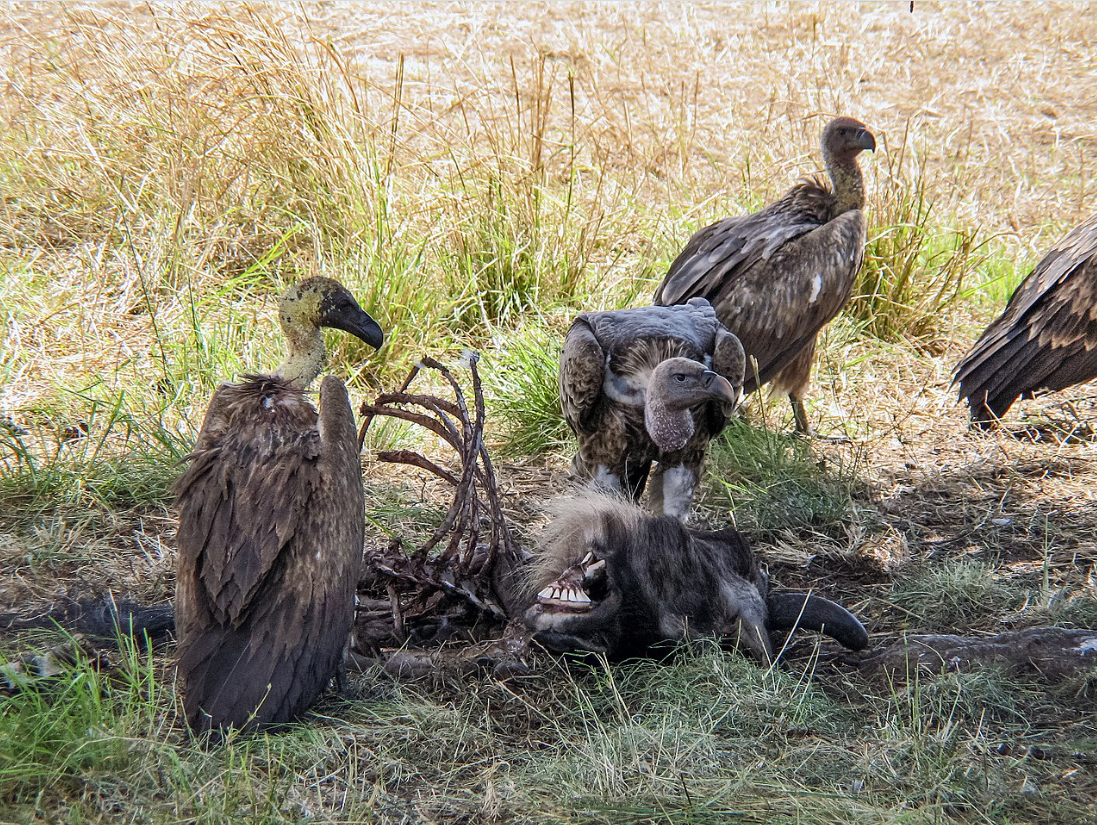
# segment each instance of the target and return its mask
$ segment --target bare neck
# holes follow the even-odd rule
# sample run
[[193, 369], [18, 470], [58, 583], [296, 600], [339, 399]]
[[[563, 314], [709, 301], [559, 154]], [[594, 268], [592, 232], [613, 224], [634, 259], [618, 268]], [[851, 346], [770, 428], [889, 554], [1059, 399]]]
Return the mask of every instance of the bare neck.
[[855, 155], [844, 154], [836, 156], [824, 151], [824, 160], [827, 172], [831, 180], [835, 197], [834, 217], [848, 211], [863, 208], [865, 203], [863, 177]]
[[657, 394], [650, 393], [650, 387], [644, 411], [645, 428], [655, 445], [663, 452], [673, 452], [683, 448], [693, 435], [695, 427], [690, 408], [676, 410], [670, 408], [658, 398]]
[[326, 360], [326, 353], [322, 335], [319, 329], [313, 328], [308, 330], [284, 330], [287, 343], [287, 353], [283, 362], [276, 371], [276, 375], [292, 382], [301, 390], [307, 389], [319, 374]]

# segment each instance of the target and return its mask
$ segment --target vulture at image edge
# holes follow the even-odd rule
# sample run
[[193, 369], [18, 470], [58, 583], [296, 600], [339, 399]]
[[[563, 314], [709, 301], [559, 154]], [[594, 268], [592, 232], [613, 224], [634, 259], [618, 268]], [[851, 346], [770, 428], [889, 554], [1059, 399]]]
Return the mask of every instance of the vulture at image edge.
[[675, 307], [650, 307], [580, 314], [565, 336], [558, 377], [563, 415], [578, 439], [578, 451], [572, 464], [574, 474], [603, 489], [625, 493], [635, 501], [643, 494], [652, 463], [658, 461], [648, 498], [652, 511], [684, 519], [688, 513], [709, 441], [719, 433], [741, 398], [745, 359], [741, 342], [720, 324], [711, 305], [702, 298]]
[[1073, 229], [1043, 257], [1015, 291], [1002, 314], [992, 322], [956, 367], [953, 382], [959, 384], [959, 398], [969, 403], [972, 423], [984, 429], [992, 428], [1018, 397], [1028, 398], [1041, 390], [1057, 391], [1097, 377], [1097, 216], [1093, 216]]
[[805, 178], [778, 201], [753, 214], [725, 219], [696, 232], [671, 266], [653, 297], [657, 305], [674, 305], [698, 296], [710, 300], [721, 322], [740, 339], [747, 354], [757, 365], [748, 364], [744, 391], [750, 393], [766, 382], [789, 395], [798, 432], [809, 432], [803, 400], [807, 392], [818, 333], [846, 305], [862, 262], [866, 232], [863, 179], [856, 156], [863, 150], [875, 151], [875, 138], [862, 123], [846, 116], [831, 120], [822, 133], [822, 151], [829, 182], [817, 177]]
[[290, 722], [308, 709], [336, 672], [352, 627], [364, 538], [364, 500], [354, 418], [344, 383], [330, 374], [321, 383], [318, 411], [304, 393], [320, 372], [326, 357], [321, 326], [347, 331], [376, 349], [383, 343], [383, 331], [341, 284], [314, 276], [290, 287], [279, 302], [280, 322], [287, 341], [287, 358], [274, 375], [248, 375], [240, 383], [222, 383], [212, 398], [188, 466], [176, 484], [178, 565], [176, 590], [177, 660], [187, 721], [195, 732], [219, 735], [230, 729], [268, 728]]

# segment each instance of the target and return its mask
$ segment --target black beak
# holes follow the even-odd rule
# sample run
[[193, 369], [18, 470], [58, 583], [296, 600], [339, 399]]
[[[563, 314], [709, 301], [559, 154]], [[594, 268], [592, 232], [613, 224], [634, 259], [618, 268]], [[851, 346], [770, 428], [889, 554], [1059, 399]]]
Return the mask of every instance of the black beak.
[[324, 326], [338, 329], [353, 335], [377, 350], [384, 344], [384, 334], [379, 324], [367, 313], [356, 305], [350, 307], [342, 307], [326, 314], [323, 322]]
[[875, 151], [876, 145], [873, 134], [867, 129], [862, 129], [857, 136], [857, 145], [861, 150]]
[[740, 392], [727, 379], [711, 370], [706, 370], [702, 375], [702, 384], [711, 393], [712, 397], [734, 406], [740, 402]]

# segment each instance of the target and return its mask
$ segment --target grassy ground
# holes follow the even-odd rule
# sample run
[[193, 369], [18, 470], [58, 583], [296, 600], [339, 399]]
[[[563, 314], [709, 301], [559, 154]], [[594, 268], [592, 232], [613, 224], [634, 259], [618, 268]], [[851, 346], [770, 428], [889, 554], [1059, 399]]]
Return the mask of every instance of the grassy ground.
[[[1086, 5], [918, 4], [845, 5], [559, 4], [236, 6], [40, 5], [0, 9], [0, 321], [0, 606], [31, 607], [106, 588], [151, 603], [172, 594], [174, 559], [170, 485], [219, 380], [279, 363], [274, 301], [286, 283], [313, 273], [341, 278], [392, 335], [379, 355], [332, 336], [332, 365], [361, 401], [396, 385], [418, 356], [483, 352], [492, 424], [509, 509], [526, 541], [537, 523], [537, 503], [561, 487], [569, 450], [554, 404], [555, 347], [575, 311], [642, 304], [689, 233], [712, 219], [758, 207], [818, 165], [818, 131], [833, 113], [857, 115], [875, 131], [880, 151], [864, 161], [870, 204], [870, 245], [859, 294], [822, 343], [808, 412], [821, 433], [849, 436], [848, 444], [792, 440], [787, 404], [756, 398], [715, 451], [697, 519], [747, 530], [781, 587], [814, 586], [855, 608], [881, 643], [906, 631], [984, 633], [1037, 624], [1097, 625], [1097, 514], [1090, 386], [1018, 405], [1001, 434], [972, 435], [949, 387], [951, 367], [1047, 245], [1092, 210], [1097, 20]], [[59, 679], [0, 700], [0, 822], [354, 822], [767, 823], [1092, 822], [1097, 816], [1097, 737], [1093, 680], [1058, 685], [987, 670], [891, 684], [868, 680], [797, 640], [784, 667], [765, 672], [741, 657], [702, 648], [682, 652], [673, 663], [563, 669], [545, 659], [532, 683], [516, 687], [485, 679], [406, 684], [376, 672], [354, 679], [355, 699], [330, 697], [296, 730], [201, 751], [187, 740], [177, 708], [169, 655], [123, 648], [110, 677], [79, 660]], [[421, 528], [421, 486], [367, 460], [373, 539]], [[38, 636], [0, 639], [10, 657], [57, 642]], [[416, 434], [389, 426], [372, 446], [415, 441]]]

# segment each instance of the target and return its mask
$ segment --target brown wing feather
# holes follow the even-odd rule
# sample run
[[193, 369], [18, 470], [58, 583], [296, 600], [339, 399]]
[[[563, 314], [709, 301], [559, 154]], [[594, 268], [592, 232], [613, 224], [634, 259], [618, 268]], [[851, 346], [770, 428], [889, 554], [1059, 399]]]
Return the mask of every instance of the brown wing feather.
[[[364, 529], [364, 505], [353, 415], [343, 383], [329, 375], [322, 384], [319, 415], [298, 390], [276, 379], [262, 378], [244, 384], [222, 386], [211, 403], [190, 468], [177, 485], [180, 516], [177, 609], [180, 625], [179, 668], [185, 683], [184, 700], [190, 725], [198, 730], [278, 724], [293, 720], [312, 704], [335, 671], [353, 621], [354, 589], [359, 577]], [[212, 571], [223, 571], [227, 581], [218, 584]]]
[[[848, 300], [864, 254], [865, 220], [862, 210], [851, 210], [832, 218], [834, 195], [821, 181], [809, 180], [797, 185], [781, 200], [752, 215], [727, 219], [700, 230], [676, 259], [654, 295], [656, 304], [676, 303], [697, 295], [712, 301], [720, 321], [741, 340], [747, 356], [757, 362], [757, 371], [748, 363], [745, 388], [748, 393], [779, 375], [805, 348], [811, 346], [820, 329], [834, 317]], [[807, 375], [781, 375], [786, 388], [806, 387]]]
[[576, 433], [588, 432], [597, 427], [598, 415], [603, 395], [603, 384], [605, 376], [605, 353], [586, 319], [581, 315], [573, 323], [566, 335], [560, 362], [559, 381], [563, 414], [569, 425]]
[[320, 437], [316, 425], [316, 411], [301, 393], [285, 382], [259, 380], [221, 386], [213, 397], [187, 470], [174, 486], [179, 510], [178, 550], [180, 566], [193, 575], [194, 599], [207, 604], [213, 621], [238, 624], [272, 564], [297, 530], [298, 520], [319, 481], [317, 463], [320, 453]]
[[1080, 224], [1048, 251], [1014, 293], [1001, 316], [992, 322], [956, 367], [954, 380], [960, 384], [960, 399], [968, 399], [974, 420], [984, 422], [1005, 413], [1016, 399], [1042, 389], [1056, 390], [1097, 377], [1097, 215]]
[[723, 292], [758, 265], [769, 260], [788, 243], [826, 224], [830, 220], [834, 196], [822, 182], [808, 179], [792, 188], [782, 199], [753, 214], [725, 219], [704, 228], [695, 233], [675, 260], [655, 293], [654, 302], [660, 306], [681, 303], [692, 297], [706, 297], [715, 304]]
[[[863, 257], [865, 233], [865, 215], [859, 210], [852, 210], [786, 244], [769, 259], [760, 262], [723, 286], [714, 302], [721, 320], [728, 329], [739, 337], [748, 356], [757, 361], [760, 384], [772, 379], [807, 346], [811, 344], [822, 327], [835, 317], [849, 299]], [[748, 365], [745, 388], [749, 393], [757, 388], [753, 369]]]

